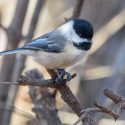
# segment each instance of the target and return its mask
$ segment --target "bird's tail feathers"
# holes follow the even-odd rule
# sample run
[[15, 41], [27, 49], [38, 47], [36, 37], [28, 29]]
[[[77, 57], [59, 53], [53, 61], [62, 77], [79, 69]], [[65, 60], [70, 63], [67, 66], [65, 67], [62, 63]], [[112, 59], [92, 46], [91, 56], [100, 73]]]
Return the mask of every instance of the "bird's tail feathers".
[[27, 50], [23, 48], [18, 48], [14, 50], [9, 50], [0, 52], [0, 56], [8, 55], [17, 54], [30, 55], [30, 50]]

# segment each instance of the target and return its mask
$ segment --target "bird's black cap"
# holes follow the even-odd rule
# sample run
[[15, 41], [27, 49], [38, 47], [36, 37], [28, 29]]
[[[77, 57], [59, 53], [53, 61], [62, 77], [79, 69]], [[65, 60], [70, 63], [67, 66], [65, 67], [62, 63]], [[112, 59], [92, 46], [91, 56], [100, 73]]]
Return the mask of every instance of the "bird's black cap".
[[93, 31], [94, 33], [92, 25], [86, 20], [80, 19], [73, 19], [74, 23], [73, 27], [75, 31], [81, 38], [90, 39], [91, 40], [93, 36]]

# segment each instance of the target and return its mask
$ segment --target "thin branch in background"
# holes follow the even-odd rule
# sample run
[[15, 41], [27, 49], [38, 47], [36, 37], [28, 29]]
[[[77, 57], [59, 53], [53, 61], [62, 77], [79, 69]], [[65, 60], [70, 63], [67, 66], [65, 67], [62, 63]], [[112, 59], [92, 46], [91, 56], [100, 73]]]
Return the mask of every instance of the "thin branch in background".
[[0, 109], [8, 110], [10, 112], [14, 112], [21, 116], [22, 116], [29, 119], [35, 119], [35, 116], [30, 113], [27, 112], [14, 106], [12, 107], [8, 105], [8, 107], [5, 107], [3, 103], [0, 103]]
[[30, 24], [30, 25], [26, 39], [26, 42], [24, 43], [26, 43], [30, 42], [33, 36], [34, 36], [34, 32], [36, 28], [37, 24], [40, 14], [41, 11], [45, 1], [43, 0], [37, 0], [37, 4], [35, 8], [35, 10], [32, 17]]
[[[39, 16], [39, 15], [41, 11], [41, 9], [43, 5], [43, 0], [38, 0], [36, 5], [35, 10], [32, 17], [28, 33], [27, 39], [26, 39], [25, 43], [28, 43], [32, 39], [34, 31], [35, 31]], [[16, 61], [12, 76], [11, 81], [16, 81], [19, 75], [22, 71], [23, 67], [24, 69], [24, 64], [26, 57], [22, 56], [20, 56], [16, 58]], [[7, 99], [5, 107], [8, 107], [9, 104], [12, 108], [14, 103], [14, 102], [18, 88], [18, 86], [10, 86], [8, 93]], [[3, 124], [1, 125], [7, 125], [9, 122], [11, 114], [12, 113], [6, 110], [4, 112], [3, 119], [7, 119], [5, 120], [3, 120]], [[20, 20], [18, 19], [12, 19], [17, 21], [17, 24], [18, 25], [22, 26], [23, 22], [21, 23], [18, 22]], [[23, 4], [23, 3], [20, 5], [22, 9], [23, 9], [21, 5]], [[12, 29], [12, 26], [10, 26], [10, 29]], [[20, 2], [17, 3], [20, 4]], [[25, 19], [21, 20], [24, 21], [24, 20]], [[18, 30], [20, 29], [15, 29]], [[24, 12], [23, 10], [22, 12]]]
[[105, 107], [101, 105], [97, 102], [94, 102], [94, 105], [101, 110], [100, 111], [100, 112], [105, 113], [111, 116], [116, 120], [118, 119], [118, 115], [114, 112], [106, 107]]
[[[29, 1], [30, 0], [18, 0], [17, 3], [15, 12], [14, 16], [10, 25], [7, 29], [7, 38], [8, 40], [7, 44], [6, 49], [15, 49], [18, 45], [21, 40], [22, 36], [22, 28], [24, 21], [27, 9], [27, 8]], [[0, 81], [11, 81], [12, 79], [13, 70], [15, 62], [15, 57], [14, 55], [12, 56], [8, 56], [3, 58], [3, 63], [2, 68], [0, 74]], [[12, 103], [11, 95], [13, 91], [12, 90], [10, 95], [10, 92], [8, 95], [8, 91], [10, 86], [4, 86], [0, 87], [0, 101], [6, 104], [3, 105], [7, 106], [8, 102]], [[10, 115], [12, 113], [5, 110], [4, 112], [4, 110], [0, 112], [0, 121], [1, 125], [8, 125], [10, 121]], [[18, 76], [17, 75], [16, 73], [14, 77]], [[7, 99], [7, 102], [4, 101], [6, 101]], [[9, 98], [8, 96], [9, 94]], [[3, 99], [4, 97], [4, 100]]]
[[66, 22], [71, 19], [74, 18], [79, 18], [79, 17], [81, 13], [82, 8], [85, 0], [76, 0], [74, 6], [73, 13], [72, 11], [72, 16], [69, 18], [64, 17], [66, 18], [64, 18]]
[[[29, 0], [18, 0], [17, 3], [15, 12], [14, 16], [10, 25], [7, 29], [7, 34], [8, 42], [6, 48], [6, 49], [10, 49], [9, 50], [17, 48], [18, 45], [22, 37], [21, 38], [22, 34], [22, 28], [26, 13]], [[15, 61], [15, 56], [6, 56], [8, 57], [4, 57], [3, 60], [3, 64], [0, 74], [0, 80], [3, 81], [7, 81], [5, 80], [10, 81], [11, 79], [11, 77], [13, 73], [12, 73]], [[12, 61], [7, 61], [10, 60]]]
[[75, 4], [73, 12], [72, 18], [78, 18], [80, 16], [81, 12], [84, 2], [84, 0], [76, 0], [75, 3]]

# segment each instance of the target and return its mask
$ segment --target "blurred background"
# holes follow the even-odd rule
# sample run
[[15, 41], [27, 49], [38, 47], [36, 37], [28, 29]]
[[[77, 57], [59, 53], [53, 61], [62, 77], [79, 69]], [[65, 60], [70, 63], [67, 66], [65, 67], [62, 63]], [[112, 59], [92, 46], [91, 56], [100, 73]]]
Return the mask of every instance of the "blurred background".
[[[72, 73], [76, 72], [78, 76], [68, 84], [75, 95], [78, 99], [81, 104], [84, 108], [93, 107], [93, 101], [98, 100], [102, 104], [113, 108], [113, 103], [109, 100], [104, 97], [103, 92], [104, 88], [111, 88], [117, 92], [125, 96], [125, 53], [125, 0], [10, 0], [0, 0], [0, 51], [11, 49], [14, 49], [25, 44], [29, 42], [33, 39], [38, 37], [52, 30], [60, 25], [65, 22], [65, 19], [73, 17], [76, 18], [82, 18], [87, 20], [91, 22], [94, 28], [95, 34], [94, 32], [93, 44], [92, 49], [87, 53], [85, 58], [78, 64], [74, 66], [66, 70]], [[36, 123], [35, 115], [32, 110], [33, 104], [29, 96], [27, 86], [22, 87], [10, 85], [3, 85], [4, 82], [16, 82], [21, 74], [25, 73], [24, 72], [35, 68], [42, 72], [45, 78], [50, 78], [45, 69], [45, 68], [35, 63], [31, 57], [27, 57], [18, 55], [10, 55], [12, 56], [0, 57], [0, 121], [0, 125], [14, 125], [18, 124], [25, 125], [35, 125]], [[62, 122], [62, 123], [70, 125], [74, 123], [78, 118], [66, 104], [62, 100], [59, 93], [57, 93], [56, 98], [56, 105], [59, 110], [58, 115]], [[116, 124], [121, 125], [125, 124], [125, 113], [123, 113], [119, 120], [115, 122], [111, 117], [105, 116], [101, 114], [97, 114], [96, 120], [98, 123], [98, 125], [105, 125], [106, 123], [112, 125]], [[43, 119], [42, 125], [47, 125]]]

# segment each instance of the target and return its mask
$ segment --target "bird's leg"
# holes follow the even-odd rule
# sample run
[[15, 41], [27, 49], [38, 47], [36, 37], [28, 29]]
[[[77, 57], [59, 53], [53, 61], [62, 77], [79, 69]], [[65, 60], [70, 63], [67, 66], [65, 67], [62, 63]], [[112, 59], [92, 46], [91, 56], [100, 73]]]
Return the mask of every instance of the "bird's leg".
[[57, 84], [61, 82], [64, 78], [65, 75], [67, 78], [66, 77], [67, 81], [70, 81], [72, 78], [71, 74], [67, 72], [63, 69], [58, 69], [60, 68], [56, 69], [58, 74], [58, 78], [57, 76], [56, 81]]

